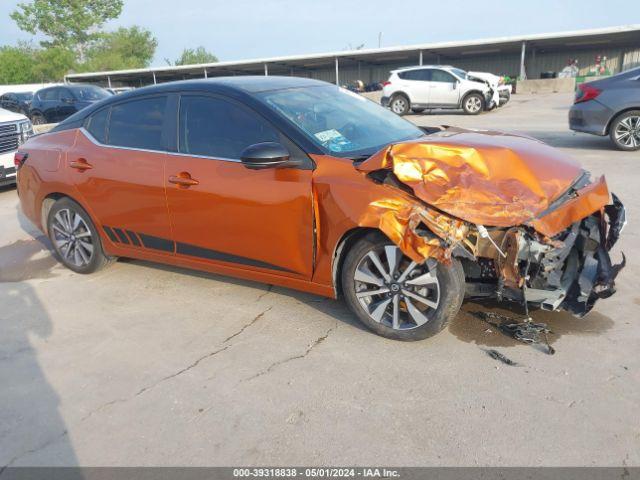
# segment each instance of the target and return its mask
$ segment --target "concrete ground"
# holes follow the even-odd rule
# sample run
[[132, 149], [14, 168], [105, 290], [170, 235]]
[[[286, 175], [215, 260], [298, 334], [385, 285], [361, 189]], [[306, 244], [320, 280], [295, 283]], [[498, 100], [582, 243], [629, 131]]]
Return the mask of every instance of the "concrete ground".
[[[562, 313], [535, 313], [535, 319], [549, 323], [556, 354], [552, 356], [503, 336], [470, 315], [470, 311], [502, 309], [468, 302], [448, 330], [427, 341], [405, 344], [383, 339], [361, 328], [342, 303], [281, 288], [135, 261], [122, 261], [88, 278], [64, 269], [50, 256], [49, 244], [20, 214], [15, 189], [0, 190], [0, 465], [15, 465], [374, 465], [407, 466], [640, 465], [640, 311], [639, 224], [635, 219], [640, 206], [640, 153], [614, 152], [606, 139], [572, 133], [566, 128], [570, 94], [533, 95], [517, 95], [503, 108], [474, 118], [454, 113], [408, 117], [421, 125], [443, 124], [522, 131], [542, 139], [574, 156], [596, 174], [606, 173], [611, 187], [625, 201], [631, 220], [613, 257], [625, 250], [629, 263], [619, 278], [619, 292], [601, 303], [582, 321]], [[495, 348], [519, 364], [513, 368], [488, 357], [487, 348]]]

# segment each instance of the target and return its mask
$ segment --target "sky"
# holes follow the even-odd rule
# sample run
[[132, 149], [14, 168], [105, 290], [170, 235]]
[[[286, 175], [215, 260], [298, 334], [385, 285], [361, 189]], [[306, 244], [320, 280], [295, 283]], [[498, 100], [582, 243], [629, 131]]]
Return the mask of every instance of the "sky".
[[[121, 17], [104, 26], [108, 30], [123, 26], [140, 25], [152, 31], [158, 40], [158, 47], [152, 66], [166, 65], [164, 58], [176, 59], [184, 47], [203, 46], [223, 61], [346, 50], [364, 44], [364, 48], [378, 47], [378, 36], [382, 31], [382, 47], [433, 42], [480, 39], [504, 36], [565, 31], [640, 23], [640, 8], [629, 8], [635, 1], [623, 0], [512, 0], [508, 1], [486, 0], [454, 0], [450, 1], [412, 0], [262, 0], [126, 0]], [[21, 0], [0, 0], [0, 46], [34, 38], [16, 27], [9, 14]]]

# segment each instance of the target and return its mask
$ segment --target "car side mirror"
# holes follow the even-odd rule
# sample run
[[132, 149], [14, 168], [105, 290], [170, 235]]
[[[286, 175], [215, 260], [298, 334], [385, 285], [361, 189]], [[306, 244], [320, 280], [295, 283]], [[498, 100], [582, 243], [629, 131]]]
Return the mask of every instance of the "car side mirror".
[[255, 170], [273, 168], [284, 164], [288, 162], [290, 158], [290, 153], [284, 146], [279, 143], [273, 142], [265, 142], [252, 145], [243, 150], [241, 154], [241, 160], [246, 168]]

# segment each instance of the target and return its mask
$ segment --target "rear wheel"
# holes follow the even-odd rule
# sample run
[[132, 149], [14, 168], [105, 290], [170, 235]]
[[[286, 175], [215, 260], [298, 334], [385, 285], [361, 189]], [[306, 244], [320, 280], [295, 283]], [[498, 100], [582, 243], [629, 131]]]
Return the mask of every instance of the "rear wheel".
[[485, 107], [485, 103], [484, 99], [481, 94], [476, 93], [472, 93], [463, 98], [462, 107], [465, 113], [471, 115], [476, 115], [482, 112]]
[[363, 324], [373, 331], [387, 338], [409, 341], [425, 339], [441, 331], [458, 312], [464, 297], [464, 274], [460, 263], [454, 259], [449, 267], [432, 260], [419, 264], [404, 256], [398, 247], [381, 234], [375, 233], [365, 237], [354, 245], [347, 255], [342, 272], [342, 287], [346, 302]]
[[614, 120], [610, 128], [610, 137], [616, 148], [626, 151], [634, 151], [640, 149], [640, 110], [633, 110], [622, 114]]
[[408, 113], [410, 108], [410, 103], [408, 98], [403, 95], [400, 94], [393, 96], [391, 100], [389, 105], [391, 110], [398, 115], [404, 115]]
[[55, 202], [48, 215], [47, 228], [48, 234], [58, 258], [66, 267], [78, 273], [86, 274], [95, 272], [113, 261], [104, 254], [100, 238], [88, 214], [75, 202], [68, 198], [62, 198]]

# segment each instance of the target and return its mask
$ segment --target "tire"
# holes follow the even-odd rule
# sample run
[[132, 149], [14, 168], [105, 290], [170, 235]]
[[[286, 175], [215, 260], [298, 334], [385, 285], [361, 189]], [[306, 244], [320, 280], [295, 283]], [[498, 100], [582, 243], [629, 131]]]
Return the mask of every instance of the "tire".
[[87, 274], [95, 272], [110, 264], [114, 259], [105, 256], [100, 238], [92, 221], [89, 216], [81, 206], [69, 198], [61, 198], [54, 203], [47, 218], [47, 231], [55, 253], [59, 261], [68, 268], [76, 273]]
[[617, 149], [625, 151], [636, 151], [640, 149], [640, 110], [633, 110], [622, 113], [614, 119], [610, 127], [609, 137]]
[[410, 102], [408, 98], [404, 95], [400, 94], [395, 94], [391, 99], [389, 103], [389, 108], [390, 106], [391, 111], [401, 116], [405, 115], [409, 112], [410, 108]]
[[469, 115], [477, 115], [482, 112], [485, 108], [485, 101], [482, 95], [478, 93], [470, 93], [464, 97], [462, 103], [462, 107], [465, 113]]
[[416, 114], [420, 114], [424, 112], [425, 110], [425, 108], [411, 108], [412, 112]]
[[[345, 259], [341, 274], [342, 289], [346, 303], [352, 311], [367, 328], [384, 337], [396, 340], [413, 341], [425, 339], [438, 333], [456, 316], [464, 298], [464, 274], [460, 262], [454, 259], [449, 267], [432, 260], [419, 264], [415, 264], [381, 233], [375, 232], [365, 236], [351, 247]], [[384, 275], [376, 266], [375, 257], [384, 270]], [[370, 295], [366, 293], [375, 291], [380, 292]], [[390, 269], [390, 263], [396, 267]]]
[[34, 113], [32, 117], [32, 124], [35, 125], [43, 125], [47, 123], [45, 117], [37, 113]]

